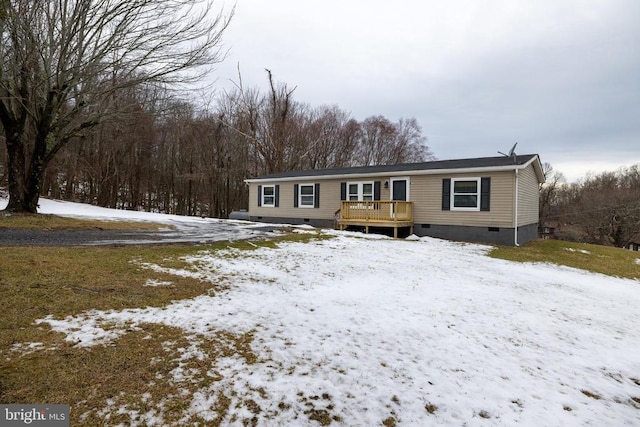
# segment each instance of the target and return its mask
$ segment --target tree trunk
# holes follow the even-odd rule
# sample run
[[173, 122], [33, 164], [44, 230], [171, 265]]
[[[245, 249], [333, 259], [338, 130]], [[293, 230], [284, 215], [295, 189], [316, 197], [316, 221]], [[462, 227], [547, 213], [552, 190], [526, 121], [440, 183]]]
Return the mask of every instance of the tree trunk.
[[37, 213], [37, 209], [40, 193], [40, 188], [43, 176], [42, 174], [43, 168], [34, 161], [31, 162], [31, 168], [27, 172], [24, 145], [22, 138], [22, 134], [17, 131], [9, 131], [5, 133], [8, 158], [8, 180], [9, 202], [5, 209], [6, 211], [18, 213]]
[[[45, 166], [44, 161], [34, 153], [28, 171], [26, 167], [23, 144], [20, 142], [15, 144], [6, 144], [9, 154], [9, 180], [8, 184], [9, 190], [9, 202], [5, 210], [18, 213], [37, 213], [38, 204], [44, 176]], [[9, 145], [14, 145], [10, 149]]]
[[26, 212], [26, 207], [24, 201], [26, 190], [26, 182], [24, 174], [25, 164], [24, 148], [21, 141], [21, 137], [20, 133], [11, 131], [7, 128], [6, 137], [6, 141], [8, 160], [8, 179], [9, 201], [5, 209], [6, 211], [17, 212]]
[[25, 202], [26, 212], [33, 213], [37, 213], [38, 205], [44, 175], [45, 165], [39, 160], [35, 158], [32, 162], [28, 177], [25, 196], [24, 198]]

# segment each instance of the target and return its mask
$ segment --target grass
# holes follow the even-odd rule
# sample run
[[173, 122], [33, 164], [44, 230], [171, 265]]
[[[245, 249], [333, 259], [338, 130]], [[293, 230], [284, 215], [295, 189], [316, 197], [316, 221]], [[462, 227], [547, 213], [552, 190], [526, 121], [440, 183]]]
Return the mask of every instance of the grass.
[[[171, 245], [163, 246], [61, 248], [35, 247], [0, 247], [0, 310], [3, 314], [0, 318], [0, 403], [58, 403], [71, 405], [71, 425], [136, 424], [136, 414], [154, 413], [167, 425], [218, 425], [231, 413], [258, 413], [262, 409], [251, 400], [238, 403], [239, 407], [231, 407], [232, 395], [219, 392], [212, 401], [209, 419], [185, 413], [195, 393], [223, 379], [215, 370], [216, 360], [222, 357], [240, 357], [250, 364], [259, 360], [251, 349], [252, 333], [237, 334], [221, 331], [206, 336], [190, 335], [181, 329], [158, 324], [139, 325], [109, 344], [83, 348], [66, 341], [63, 334], [54, 332], [45, 324], [39, 325], [34, 322], [51, 314], [55, 319], [79, 314], [87, 310], [118, 310], [148, 306], [163, 307], [174, 301], [222, 290], [226, 285], [158, 272], [144, 267], [145, 263], [171, 268], [194, 268], [181, 259], [202, 250], [215, 251], [231, 247], [240, 250], [252, 250], [262, 247], [276, 248], [280, 242], [308, 242], [315, 239], [331, 238], [325, 235], [288, 233], [276, 239], [217, 243], [205, 246]], [[519, 248], [498, 247], [491, 256], [523, 262], [551, 262], [622, 277], [640, 278], [639, 254], [612, 248], [548, 240], [534, 242]], [[332, 413], [331, 396], [303, 396], [307, 409], [306, 416], [316, 424], [326, 425], [342, 421]], [[36, 228], [60, 219], [23, 217], [26, 227]], [[75, 226], [92, 227], [91, 222], [62, 219], [57, 227]], [[393, 411], [382, 423], [387, 426], [396, 425], [397, 421]], [[176, 369], [191, 373], [181, 381], [172, 374]], [[185, 357], [185, 349], [194, 349], [204, 357]], [[170, 282], [169, 286], [143, 286], [149, 281]], [[425, 410], [433, 415], [439, 410], [437, 406], [427, 402]], [[234, 415], [233, 421], [250, 425], [254, 418], [239, 419]], [[284, 401], [277, 408], [288, 411]], [[396, 396], [391, 403], [400, 404]]]
[[531, 262], [552, 263], [576, 268], [612, 276], [640, 280], [640, 253], [619, 248], [549, 239], [544, 241], [540, 239], [528, 243], [520, 247], [496, 247], [489, 253], [491, 257], [520, 262]]
[[[214, 420], [205, 420], [195, 415], [182, 419], [194, 393], [221, 379], [215, 372], [216, 360], [221, 357], [241, 357], [248, 363], [255, 363], [256, 357], [250, 346], [253, 338], [251, 333], [239, 335], [221, 331], [206, 336], [188, 335], [184, 330], [156, 324], [139, 325], [109, 344], [84, 348], [65, 341], [65, 335], [51, 331], [47, 324], [35, 324], [36, 320], [51, 315], [56, 318], [79, 314], [87, 310], [118, 310], [148, 306], [163, 307], [176, 300], [186, 299], [225, 288], [225, 283], [212, 283], [189, 277], [181, 277], [144, 268], [145, 263], [171, 268], [190, 268], [181, 258], [203, 250], [214, 251], [231, 247], [243, 250], [251, 250], [261, 247], [275, 248], [281, 242], [307, 242], [324, 236], [292, 233], [272, 240], [258, 240], [232, 243], [222, 242], [204, 246], [171, 245], [163, 246], [60, 248], [36, 247], [0, 247], [0, 310], [3, 314], [0, 318], [0, 403], [58, 403], [71, 405], [71, 425], [135, 424], [135, 414], [156, 411], [167, 425], [218, 425], [230, 410], [231, 396], [219, 393], [212, 407]], [[190, 373], [184, 381], [177, 381], [171, 372], [177, 368]], [[205, 357], [185, 357], [184, 349], [194, 349]], [[149, 280], [172, 283], [168, 286], [144, 286]], [[252, 402], [242, 402], [247, 407], [252, 407]]]
[[143, 231], [153, 231], [163, 228], [170, 228], [173, 226], [148, 222], [120, 221], [70, 218], [53, 215], [41, 214], [19, 214], [0, 212], [0, 229], [18, 228], [23, 229], [54, 230], [74, 230], [93, 229], [116, 230], [130, 231], [134, 230]]

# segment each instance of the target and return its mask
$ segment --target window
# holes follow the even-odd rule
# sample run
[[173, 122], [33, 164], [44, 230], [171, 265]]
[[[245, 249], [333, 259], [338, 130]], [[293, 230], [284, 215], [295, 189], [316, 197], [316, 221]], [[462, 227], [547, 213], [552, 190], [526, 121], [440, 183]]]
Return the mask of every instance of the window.
[[352, 201], [353, 200], [357, 201], [358, 199], [359, 201], [359, 185], [356, 183], [349, 183], [348, 186], [349, 193], [348, 196], [348, 200]]
[[275, 207], [276, 193], [275, 185], [264, 185], [262, 187], [261, 202], [261, 206], [266, 207]]
[[451, 206], [451, 210], [479, 210], [480, 190], [480, 178], [474, 178], [470, 179], [452, 179]]
[[357, 183], [347, 183], [348, 192], [347, 199], [350, 201], [370, 201], [374, 200], [374, 186], [373, 182], [361, 182]]
[[362, 186], [362, 200], [368, 201], [372, 201], [373, 199], [373, 183], [363, 183]]
[[294, 184], [293, 189], [293, 208], [320, 208], [320, 183], [314, 183], [312, 184]]
[[299, 207], [308, 207], [313, 208], [315, 203], [314, 204], [315, 199], [314, 192], [314, 185], [312, 184], [308, 185], [302, 184], [299, 187]]
[[444, 178], [442, 181], [442, 210], [475, 211], [490, 211], [491, 177], [475, 178]]

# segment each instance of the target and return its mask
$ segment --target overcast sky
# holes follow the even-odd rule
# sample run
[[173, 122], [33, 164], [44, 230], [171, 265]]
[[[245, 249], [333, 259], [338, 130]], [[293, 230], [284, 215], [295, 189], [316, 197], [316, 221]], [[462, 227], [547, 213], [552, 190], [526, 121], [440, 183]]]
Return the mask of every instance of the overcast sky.
[[346, 0], [301, 1], [297, 0], [237, 0], [236, 14], [224, 37], [225, 47], [230, 49], [227, 59], [214, 72], [219, 90], [237, 78], [237, 65], [241, 68], [244, 85], [267, 89], [266, 67], [273, 71], [275, 79], [296, 88], [295, 99], [313, 106], [336, 105], [359, 120], [378, 114], [393, 120], [416, 117], [434, 154], [440, 159], [492, 156], [518, 142], [517, 154], [537, 153], [572, 181], [592, 173], [640, 163], [640, 0], [398, 0], [394, 1]]

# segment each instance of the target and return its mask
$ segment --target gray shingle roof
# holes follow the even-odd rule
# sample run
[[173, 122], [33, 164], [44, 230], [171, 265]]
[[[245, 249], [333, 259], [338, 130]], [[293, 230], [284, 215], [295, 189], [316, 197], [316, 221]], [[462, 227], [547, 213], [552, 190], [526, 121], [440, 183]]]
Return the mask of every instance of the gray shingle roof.
[[387, 173], [392, 172], [406, 172], [415, 171], [438, 170], [479, 168], [501, 167], [512, 166], [520, 166], [529, 162], [537, 154], [529, 154], [512, 157], [503, 156], [465, 159], [443, 160], [418, 163], [407, 163], [403, 164], [368, 166], [295, 171], [260, 176], [253, 179], [275, 179], [299, 177], [313, 177], [339, 175]]

